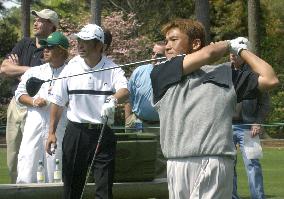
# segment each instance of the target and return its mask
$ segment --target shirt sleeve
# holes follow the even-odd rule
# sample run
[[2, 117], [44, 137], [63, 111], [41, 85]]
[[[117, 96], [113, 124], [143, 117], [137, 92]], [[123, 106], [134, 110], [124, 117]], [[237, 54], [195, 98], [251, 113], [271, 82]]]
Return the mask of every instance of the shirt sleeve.
[[9, 54], [10, 55], [11, 54], [17, 54], [19, 58], [20, 56], [21, 58], [21, 52], [23, 51], [25, 42], [25, 39], [23, 39], [18, 42], [16, 44], [8, 55], [7, 54], [6, 57], [7, 59]]
[[169, 88], [173, 85], [181, 81], [183, 74], [183, 62], [184, 56], [178, 56], [168, 61], [167, 61], [155, 66], [154, 67], [150, 75], [152, 84], [153, 92], [153, 99], [154, 103], [157, 103], [164, 95]]
[[264, 92], [259, 94], [261, 95], [258, 97], [257, 104], [256, 121], [257, 123], [261, 123], [265, 121], [265, 119], [268, 115], [270, 110], [270, 97], [268, 92]]
[[249, 99], [253, 99], [257, 98], [260, 92], [258, 89], [258, 75], [248, 70], [236, 70], [238, 71], [233, 71], [233, 81], [235, 89], [237, 96], [237, 102], [241, 102], [243, 100]]
[[133, 106], [134, 98], [135, 97], [134, 90], [134, 80], [135, 82], [134, 78], [135, 74], [134, 71], [135, 73], [135, 69], [129, 79], [128, 84], [128, 89], [130, 94], [129, 97], [129, 101], [131, 105], [132, 106]]
[[27, 70], [21, 77], [21, 82], [19, 83], [17, 88], [15, 92], [15, 98], [18, 103], [20, 102], [18, 101], [21, 96], [25, 94], [28, 94], [26, 90], [26, 83], [29, 78], [33, 76], [33, 68], [31, 68]]
[[[48, 99], [51, 102], [60, 106], [65, 106], [69, 100], [68, 91], [68, 79], [70, 78], [65, 78], [57, 80], [56, 80]], [[59, 77], [64, 77], [69, 75], [65, 72], [68, 71], [64, 69], [68, 68], [65, 65], [65, 67], [61, 73]]]
[[124, 88], [128, 89], [127, 84], [127, 80], [124, 74], [126, 73], [120, 68], [116, 68], [115, 70], [114, 68], [113, 80], [113, 84], [115, 89], [115, 93], [116, 92], [121, 89]]

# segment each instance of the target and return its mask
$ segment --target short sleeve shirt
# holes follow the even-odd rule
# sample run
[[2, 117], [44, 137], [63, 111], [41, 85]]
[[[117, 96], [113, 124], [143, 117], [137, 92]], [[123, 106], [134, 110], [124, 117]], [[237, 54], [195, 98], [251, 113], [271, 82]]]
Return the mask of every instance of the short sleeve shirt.
[[[152, 70], [151, 77], [154, 99], [154, 103], [158, 102], [163, 96], [165, 94], [169, 87], [180, 82], [184, 78], [183, 71], [183, 62], [184, 56], [178, 56], [173, 58], [169, 61], [164, 62], [157, 66]], [[237, 103], [245, 99], [251, 99], [256, 98], [259, 93], [258, 88], [257, 90], [258, 84], [258, 75], [250, 71], [245, 70], [243, 71], [232, 71], [232, 79], [237, 96]]]

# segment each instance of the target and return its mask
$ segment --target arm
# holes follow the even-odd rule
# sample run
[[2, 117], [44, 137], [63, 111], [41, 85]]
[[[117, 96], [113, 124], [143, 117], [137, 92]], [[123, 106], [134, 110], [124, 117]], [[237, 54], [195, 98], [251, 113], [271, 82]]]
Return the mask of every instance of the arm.
[[271, 89], [279, 84], [279, 81], [272, 67], [266, 62], [251, 52], [245, 49], [240, 52], [240, 56], [251, 68], [255, 73], [259, 74], [258, 83], [258, 89], [261, 91], [265, 91]]
[[45, 99], [38, 97], [40, 98], [33, 98], [26, 94], [24, 94], [20, 96], [18, 100], [21, 104], [23, 104], [27, 106], [38, 107], [42, 107], [47, 105], [47, 103]]
[[117, 101], [119, 104], [124, 102], [128, 99], [129, 95], [129, 93], [128, 89], [124, 88], [119, 89], [113, 96], [117, 99]]
[[125, 104], [125, 108], [124, 106], [125, 110], [125, 121], [132, 113], [132, 108], [130, 103], [128, 102], [126, 103]]
[[56, 147], [56, 140], [57, 142], [56, 134], [56, 130], [59, 120], [60, 120], [63, 109], [64, 108], [56, 104], [52, 103], [51, 102], [50, 113], [50, 118], [49, 131], [48, 138], [46, 142], [46, 152], [51, 155], [52, 155], [51, 146], [53, 143], [54, 147], [55, 149]]
[[19, 65], [18, 56], [16, 54], [12, 54], [8, 57], [10, 58], [4, 59], [4, 61], [2, 63], [1, 68], [1, 72], [3, 76], [10, 77], [15, 77], [20, 76], [28, 70], [30, 68], [27, 66], [21, 66]]
[[198, 69], [203, 66], [211, 63], [218, 60], [219, 59], [225, 55], [225, 53], [228, 53], [229, 49], [229, 43], [226, 41], [221, 41], [209, 45], [193, 53], [186, 55], [183, 61], [183, 75], [186, 75]]

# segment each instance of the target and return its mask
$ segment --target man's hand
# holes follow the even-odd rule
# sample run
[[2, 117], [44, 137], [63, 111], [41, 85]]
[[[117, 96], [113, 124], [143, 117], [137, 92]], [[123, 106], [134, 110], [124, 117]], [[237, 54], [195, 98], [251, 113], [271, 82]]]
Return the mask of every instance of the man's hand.
[[19, 59], [17, 54], [10, 54], [8, 57], [9, 60], [12, 64], [19, 65]]
[[50, 155], [54, 154], [55, 152], [56, 147], [57, 149], [56, 141], [57, 143], [57, 139], [55, 133], [49, 133], [48, 135], [48, 139], [47, 139], [45, 148], [47, 153]]
[[103, 120], [107, 120], [105, 119], [108, 118], [108, 122], [106, 123], [111, 124], [115, 123], [114, 122], [114, 116], [115, 110], [117, 103], [117, 99], [113, 96], [111, 96], [107, 98], [105, 103], [103, 104], [101, 112], [101, 118], [102, 116]]
[[257, 135], [261, 133], [261, 125], [257, 124], [253, 124], [251, 128], [251, 137], [255, 137]]
[[47, 105], [47, 101], [45, 99], [38, 97], [40, 98], [33, 99], [33, 107], [42, 107]]
[[243, 37], [238, 37], [238, 38], [231, 40], [229, 40], [230, 52], [231, 53], [233, 53], [235, 55], [239, 55], [241, 51], [241, 50], [248, 49], [248, 39]]

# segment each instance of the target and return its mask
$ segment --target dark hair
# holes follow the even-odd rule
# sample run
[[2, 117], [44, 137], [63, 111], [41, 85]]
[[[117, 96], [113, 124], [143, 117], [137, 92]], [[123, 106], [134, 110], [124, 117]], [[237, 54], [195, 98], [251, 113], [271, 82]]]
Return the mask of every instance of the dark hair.
[[201, 43], [201, 47], [204, 47], [205, 45], [205, 30], [203, 25], [199, 22], [194, 20], [188, 19], [177, 19], [175, 20], [170, 22], [163, 26], [162, 31], [163, 34], [166, 35], [168, 31], [174, 28], [178, 28], [179, 29], [187, 35], [190, 41], [192, 41], [196, 39], [200, 39]]
[[161, 46], [165, 46], [165, 44], [166, 46], [165, 41], [159, 41], [155, 42], [155, 45]]
[[112, 42], [112, 35], [109, 29], [104, 29], [104, 43], [106, 46], [105, 50], [107, 50], [110, 46]]

